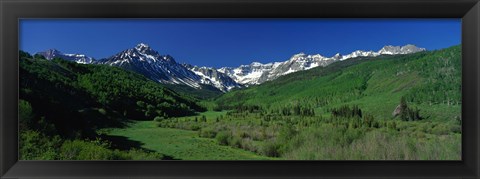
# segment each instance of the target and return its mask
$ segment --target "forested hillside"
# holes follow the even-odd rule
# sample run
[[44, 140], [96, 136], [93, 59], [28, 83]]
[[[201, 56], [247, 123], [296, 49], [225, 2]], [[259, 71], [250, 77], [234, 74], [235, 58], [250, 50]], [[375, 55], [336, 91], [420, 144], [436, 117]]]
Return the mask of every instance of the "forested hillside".
[[141, 120], [150, 120], [191, 115], [204, 110], [195, 99], [183, 96], [163, 87], [159, 84], [147, 79], [141, 75], [118, 68], [102, 65], [84, 65], [59, 59], [47, 60], [38, 55], [34, 56], [24, 52], [20, 52], [20, 95], [20, 121], [22, 132], [22, 136], [31, 139], [32, 135], [45, 135], [45, 137], [62, 136], [58, 139], [94, 139], [99, 137], [96, 132], [97, 129], [108, 127], [121, 127], [125, 125], [126, 119]]
[[[357, 58], [335, 63], [325, 67], [320, 67], [283, 76], [274, 81], [270, 81], [258, 86], [254, 86], [246, 89], [233, 91], [222, 96], [216, 100], [219, 109], [226, 109], [241, 105], [258, 105], [270, 111], [280, 111], [286, 108], [291, 109], [296, 106], [303, 108], [314, 109], [317, 114], [328, 114], [331, 108], [350, 104], [355, 104], [377, 117], [390, 118], [392, 112], [399, 103], [401, 97], [405, 97], [408, 102], [423, 109], [424, 115], [434, 119], [453, 119], [458, 116], [461, 102], [461, 49], [459, 45], [447, 49], [404, 55], [373, 57], [374, 58], [365, 57]], [[439, 108], [432, 111], [431, 108]]]
[[229, 92], [214, 100], [204, 103], [211, 111], [198, 116], [174, 118], [159, 122], [160, 127], [178, 128], [198, 131], [200, 137], [213, 138], [220, 144], [250, 151], [263, 155], [282, 159], [337, 160], [457, 160], [461, 159], [461, 46], [455, 46], [446, 49], [403, 55], [356, 58], [333, 63], [325, 67], [319, 67], [286, 75], [260, 85]]

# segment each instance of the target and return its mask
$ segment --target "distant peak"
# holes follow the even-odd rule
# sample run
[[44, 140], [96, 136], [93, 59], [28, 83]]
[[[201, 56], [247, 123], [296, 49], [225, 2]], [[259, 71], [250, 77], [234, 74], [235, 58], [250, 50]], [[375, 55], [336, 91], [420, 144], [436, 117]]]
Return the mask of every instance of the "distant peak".
[[144, 43], [140, 43], [136, 45], [136, 48], [149, 48], [149, 45], [148, 45]]
[[342, 55], [339, 53], [337, 53], [331, 58], [338, 59], [342, 58]]
[[160, 55], [157, 51], [153, 50], [150, 46], [144, 43], [140, 43], [136, 45], [132, 50], [136, 51], [142, 54], [146, 54], [156, 56], [160, 56]]
[[47, 59], [50, 60], [57, 56], [59, 56], [63, 55], [63, 53], [56, 49], [52, 48], [53, 49], [44, 50], [46, 51], [37, 52], [36, 54], [42, 55], [43, 56]]
[[418, 49], [422, 51], [425, 51], [427, 49], [418, 47], [416, 45], [412, 44], [408, 44], [404, 46], [402, 46], [402, 49], [409, 49], [407, 48], [414, 49]]
[[382, 48], [420, 48], [413, 44], [407, 44], [403, 46], [386, 45]]
[[259, 66], [264, 65], [262, 63], [258, 62], [253, 62], [249, 65], [255, 66]]
[[137, 50], [141, 52], [145, 52], [151, 50], [150, 46], [144, 43], [140, 43], [136, 45], [135, 48]]
[[298, 58], [304, 57], [307, 55], [303, 52], [299, 52], [301, 53], [294, 54], [291, 58], [291, 60], [296, 60]]
[[418, 47], [416, 45], [412, 44], [408, 44], [404, 46], [402, 47]]
[[412, 44], [406, 44], [408, 45], [400, 46], [396, 46], [388, 45], [384, 46], [381, 50], [378, 51], [378, 53], [383, 54], [406, 54], [419, 52], [423, 51], [427, 51], [426, 50], [425, 48], [420, 48]]
[[316, 54], [314, 55], [309, 55], [309, 57], [316, 58], [326, 58], [320, 54]]
[[60, 51], [54, 48], [46, 50], [46, 52], [55, 53], [62, 53]]

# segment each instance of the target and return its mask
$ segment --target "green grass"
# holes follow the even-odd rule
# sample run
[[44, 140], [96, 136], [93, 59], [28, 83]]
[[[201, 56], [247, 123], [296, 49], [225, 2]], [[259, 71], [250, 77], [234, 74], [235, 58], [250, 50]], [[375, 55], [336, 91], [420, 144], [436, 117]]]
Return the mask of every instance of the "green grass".
[[157, 127], [157, 122], [151, 121], [134, 121], [126, 128], [112, 128], [107, 130], [103, 130], [102, 132], [113, 136], [122, 136], [126, 137], [130, 140], [139, 141], [144, 144], [140, 147], [151, 150], [173, 157], [174, 159], [191, 160], [260, 160], [273, 159], [266, 157], [260, 156], [254, 153], [226, 146], [218, 145], [215, 140], [211, 139], [203, 138], [198, 137], [198, 133], [194, 131], [190, 131], [177, 129], [163, 128]]

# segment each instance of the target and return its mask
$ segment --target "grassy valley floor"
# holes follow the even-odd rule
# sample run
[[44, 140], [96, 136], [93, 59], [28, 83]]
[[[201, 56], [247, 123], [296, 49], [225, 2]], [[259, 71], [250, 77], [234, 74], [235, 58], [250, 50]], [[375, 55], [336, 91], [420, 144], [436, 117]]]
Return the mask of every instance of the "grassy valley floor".
[[188, 160], [263, 160], [274, 159], [267, 157], [258, 155], [252, 152], [247, 151], [226, 146], [219, 145], [212, 139], [198, 137], [198, 133], [194, 131], [166, 128], [161, 128], [157, 126], [158, 122], [152, 121], [132, 121], [127, 128], [116, 128], [104, 129], [100, 132], [111, 136], [119, 136], [128, 138], [128, 140], [137, 141], [141, 143], [141, 147], [145, 149], [154, 151], [172, 157], [173, 159]]

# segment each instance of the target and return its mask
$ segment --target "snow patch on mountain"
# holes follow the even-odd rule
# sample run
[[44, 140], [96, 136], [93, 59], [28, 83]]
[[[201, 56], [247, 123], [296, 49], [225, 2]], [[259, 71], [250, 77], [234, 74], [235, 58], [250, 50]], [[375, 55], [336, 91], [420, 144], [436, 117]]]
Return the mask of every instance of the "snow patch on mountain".
[[209, 67], [202, 67], [194, 66], [187, 64], [183, 64], [183, 66], [187, 68], [202, 78], [200, 83], [204, 84], [211, 85], [224, 92], [230, 91], [231, 89], [244, 87], [243, 86], [239, 84], [234, 80], [225, 74], [218, 71], [217, 69]]

